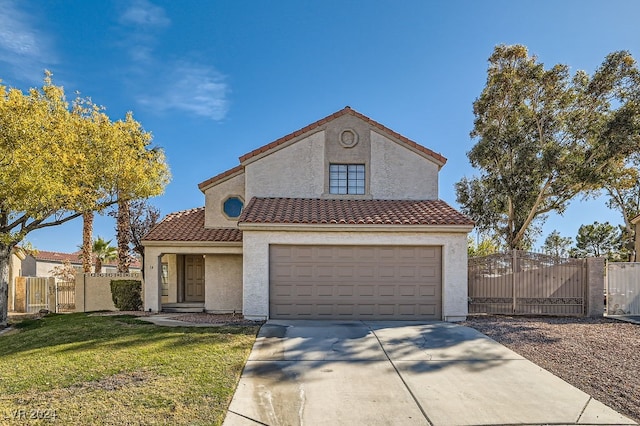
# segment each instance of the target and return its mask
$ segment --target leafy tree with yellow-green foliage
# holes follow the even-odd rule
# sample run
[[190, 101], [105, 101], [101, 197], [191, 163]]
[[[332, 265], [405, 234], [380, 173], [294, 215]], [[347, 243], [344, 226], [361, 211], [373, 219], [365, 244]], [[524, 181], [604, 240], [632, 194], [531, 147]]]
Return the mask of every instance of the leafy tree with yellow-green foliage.
[[161, 194], [169, 179], [169, 171], [162, 150], [150, 147], [151, 137], [133, 117], [130, 113], [123, 119], [114, 122], [99, 108], [89, 102], [77, 101], [70, 107], [62, 87], [53, 84], [51, 76], [47, 71], [42, 88], [33, 88], [26, 92], [0, 84], [0, 329], [7, 325], [9, 263], [11, 251], [32, 231], [65, 223], [87, 212], [100, 211], [120, 200], [143, 198]]

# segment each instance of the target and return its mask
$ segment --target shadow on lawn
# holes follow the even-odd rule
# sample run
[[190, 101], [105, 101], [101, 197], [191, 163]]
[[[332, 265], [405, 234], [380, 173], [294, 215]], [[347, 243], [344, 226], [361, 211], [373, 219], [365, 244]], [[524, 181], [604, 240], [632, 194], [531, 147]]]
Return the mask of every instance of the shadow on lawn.
[[84, 351], [98, 349], [128, 349], [161, 343], [166, 347], [185, 347], [202, 344], [228, 343], [230, 335], [240, 335], [255, 336], [258, 330], [257, 326], [225, 326], [205, 328], [183, 327], [162, 327], [142, 321], [131, 315], [105, 316], [92, 316], [82, 313], [72, 314], [50, 314], [40, 318], [23, 320], [13, 326], [20, 332], [0, 336], [0, 356], [45, 348], [60, 346], [59, 352]]

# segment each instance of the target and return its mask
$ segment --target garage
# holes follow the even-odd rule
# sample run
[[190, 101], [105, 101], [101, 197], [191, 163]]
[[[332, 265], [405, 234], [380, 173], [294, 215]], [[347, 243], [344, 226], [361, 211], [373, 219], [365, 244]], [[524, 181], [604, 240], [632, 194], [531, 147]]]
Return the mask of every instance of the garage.
[[373, 246], [269, 245], [269, 317], [275, 319], [343, 319], [408, 320], [442, 320], [442, 251], [440, 246]]

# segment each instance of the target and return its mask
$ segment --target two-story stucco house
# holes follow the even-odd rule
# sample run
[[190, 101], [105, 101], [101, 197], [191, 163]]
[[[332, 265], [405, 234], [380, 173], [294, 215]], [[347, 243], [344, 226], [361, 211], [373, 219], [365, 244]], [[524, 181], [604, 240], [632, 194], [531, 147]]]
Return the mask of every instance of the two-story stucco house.
[[250, 319], [325, 319], [462, 320], [467, 316], [467, 235], [474, 225], [470, 219], [438, 199], [438, 174], [447, 159], [347, 107], [333, 114], [242, 156], [239, 165], [198, 184], [205, 197], [205, 207], [170, 214], [148, 234], [145, 240], [145, 310], [160, 311], [169, 304], [191, 303], [208, 312], [238, 312]]

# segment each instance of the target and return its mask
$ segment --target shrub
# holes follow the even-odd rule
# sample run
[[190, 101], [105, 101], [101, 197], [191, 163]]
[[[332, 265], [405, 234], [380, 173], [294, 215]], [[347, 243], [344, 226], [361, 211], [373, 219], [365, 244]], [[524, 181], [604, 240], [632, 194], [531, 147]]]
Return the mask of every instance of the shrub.
[[133, 311], [142, 309], [141, 288], [142, 288], [141, 281], [137, 280], [112, 280], [110, 283], [112, 298], [114, 304], [117, 309], [121, 311]]

